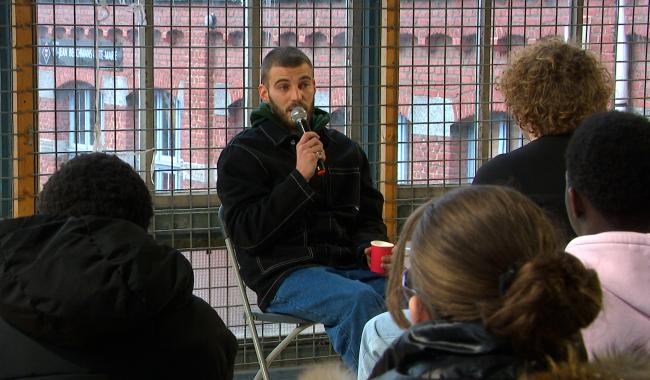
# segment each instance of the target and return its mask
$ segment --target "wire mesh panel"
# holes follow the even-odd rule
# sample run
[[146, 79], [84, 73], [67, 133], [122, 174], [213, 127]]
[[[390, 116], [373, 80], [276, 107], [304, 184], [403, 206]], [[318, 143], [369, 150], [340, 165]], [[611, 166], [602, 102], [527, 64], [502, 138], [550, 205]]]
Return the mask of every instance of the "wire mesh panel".
[[613, 76], [615, 87], [615, 97], [613, 106], [617, 109], [633, 111], [648, 116], [650, 112], [648, 94], [650, 90], [648, 62], [648, 40], [649, 34], [648, 20], [650, 9], [647, 0], [636, 1], [628, 0], [606, 1], [597, 1], [585, 0], [584, 21], [582, 40], [586, 47], [600, 55]]
[[[567, 40], [571, 16], [570, 2], [496, 1], [487, 11], [480, 1], [400, 1], [400, 67], [399, 160], [398, 175], [400, 183], [416, 185], [457, 186], [470, 182], [480, 162], [482, 145], [478, 125], [488, 125], [488, 157], [507, 152], [524, 143], [521, 134], [505, 108], [500, 93], [494, 86], [511, 52], [538, 39], [556, 36]], [[481, 56], [487, 55], [488, 66], [482, 64]], [[488, 119], [481, 121], [482, 113], [487, 110]], [[488, 83], [481, 82], [481, 78], [488, 78]]]
[[264, 1], [261, 8], [262, 30], [262, 57], [275, 46], [298, 46], [313, 61], [317, 90], [315, 97], [315, 106], [329, 112], [332, 117], [331, 127], [345, 133], [350, 110], [347, 106], [351, 103], [351, 86], [349, 61], [350, 47], [348, 40], [351, 36], [352, 27], [350, 23], [352, 12], [351, 6], [345, 1], [326, 2], [322, 1], [304, 2]]
[[86, 2], [55, 1], [38, 3], [36, 7], [37, 31], [35, 48], [37, 57], [37, 98], [39, 113], [38, 117], [39, 185], [43, 184], [59, 165], [78, 153], [96, 151], [113, 151], [137, 170], [143, 171], [146, 144], [141, 135], [145, 127], [138, 124], [138, 106], [134, 101], [140, 88], [141, 70], [143, 57], [137, 37], [144, 22], [134, 9], [126, 5], [107, 5], [95, 6], [92, 1]]
[[400, 218], [406, 217], [416, 205], [448, 188], [470, 183], [476, 171], [485, 160], [519, 147], [528, 142], [505, 106], [498, 84], [499, 78], [512, 53], [524, 46], [546, 38], [557, 38], [582, 44], [599, 55], [615, 80], [616, 93], [611, 107], [648, 114], [648, 1], [594, 1], [498, 0], [487, 2], [467, 0], [401, 0], [400, 5], [398, 150], [397, 154]]

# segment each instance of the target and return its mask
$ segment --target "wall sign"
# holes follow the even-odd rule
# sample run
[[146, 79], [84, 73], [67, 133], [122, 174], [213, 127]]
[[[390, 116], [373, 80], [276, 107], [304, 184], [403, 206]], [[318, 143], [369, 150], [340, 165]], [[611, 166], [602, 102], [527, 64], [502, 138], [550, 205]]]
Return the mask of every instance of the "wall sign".
[[122, 69], [123, 57], [123, 49], [121, 45], [114, 45], [106, 41], [99, 40], [97, 50], [93, 45], [93, 40], [79, 40], [67, 39], [47, 40], [41, 39], [39, 42], [39, 65], [76, 66], [95, 66], [95, 52], [99, 60], [99, 67]]

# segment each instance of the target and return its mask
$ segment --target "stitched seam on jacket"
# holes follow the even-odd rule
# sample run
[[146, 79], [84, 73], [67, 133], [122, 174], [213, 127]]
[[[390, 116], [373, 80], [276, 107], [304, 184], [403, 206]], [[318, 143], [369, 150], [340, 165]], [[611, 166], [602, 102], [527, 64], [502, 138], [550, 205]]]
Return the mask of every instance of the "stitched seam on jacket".
[[290, 174], [290, 176], [295, 182], [298, 186], [308, 198], [310, 198], [313, 196], [307, 192], [303, 187], [299, 181], [295, 178], [294, 173], [296, 173], [292, 171]]
[[313, 258], [314, 256], [312, 249], [309, 247], [307, 247], [309, 254], [308, 256], [302, 256], [299, 258], [283, 261], [279, 263], [273, 265], [265, 270], [264, 269], [261, 264], [260, 259], [258, 256], [257, 259], [258, 265], [263, 274], [265, 274], [274, 269], [282, 266], [286, 266], [288, 264], [304, 261], [308, 260]]

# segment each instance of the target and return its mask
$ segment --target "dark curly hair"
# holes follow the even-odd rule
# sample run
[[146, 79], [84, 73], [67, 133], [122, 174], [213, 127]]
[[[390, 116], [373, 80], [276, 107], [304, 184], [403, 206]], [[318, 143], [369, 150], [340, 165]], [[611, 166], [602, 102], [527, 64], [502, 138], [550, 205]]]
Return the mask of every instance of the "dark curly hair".
[[573, 131], [585, 117], [593, 113], [605, 111], [613, 91], [611, 75], [594, 54], [575, 45], [568, 44], [558, 39], [552, 38], [539, 41], [516, 52], [501, 76], [498, 88], [504, 95], [506, 105], [521, 129], [536, 137], [567, 133]]
[[624, 112], [612, 111], [592, 115], [583, 121], [572, 137], [566, 152], [566, 161], [568, 185], [580, 193], [615, 226], [625, 229], [650, 226], [650, 122], [642, 116]]
[[39, 196], [39, 209], [41, 213], [52, 216], [80, 216], [87, 215], [102, 216], [123, 219], [133, 222], [147, 230], [153, 213], [152, 198], [142, 178], [126, 163], [116, 156], [103, 153], [91, 153], [77, 156], [62, 165], [59, 170], [54, 173], [45, 184]]

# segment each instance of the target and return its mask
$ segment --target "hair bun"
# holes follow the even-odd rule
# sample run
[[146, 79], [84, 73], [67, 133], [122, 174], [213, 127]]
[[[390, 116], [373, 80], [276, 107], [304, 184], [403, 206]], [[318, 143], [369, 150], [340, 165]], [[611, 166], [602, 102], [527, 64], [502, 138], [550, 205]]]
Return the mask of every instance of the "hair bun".
[[541, 255], [531, 260], [522, 266], [503, 299], [502, 307], [486, 318], [486, 326], [490, 332], [511, 340], [516, 349], [534, 356], [544, 353], [564, 355], [557, 350], [564, 346], [561, 342], [567, 342], [583, 328], [589, 325], [599, 313], [602, 302], [602, 294], [598, 277], [595, 271], [588, 269], [574, 256], [564, 253], [553, 255]]

